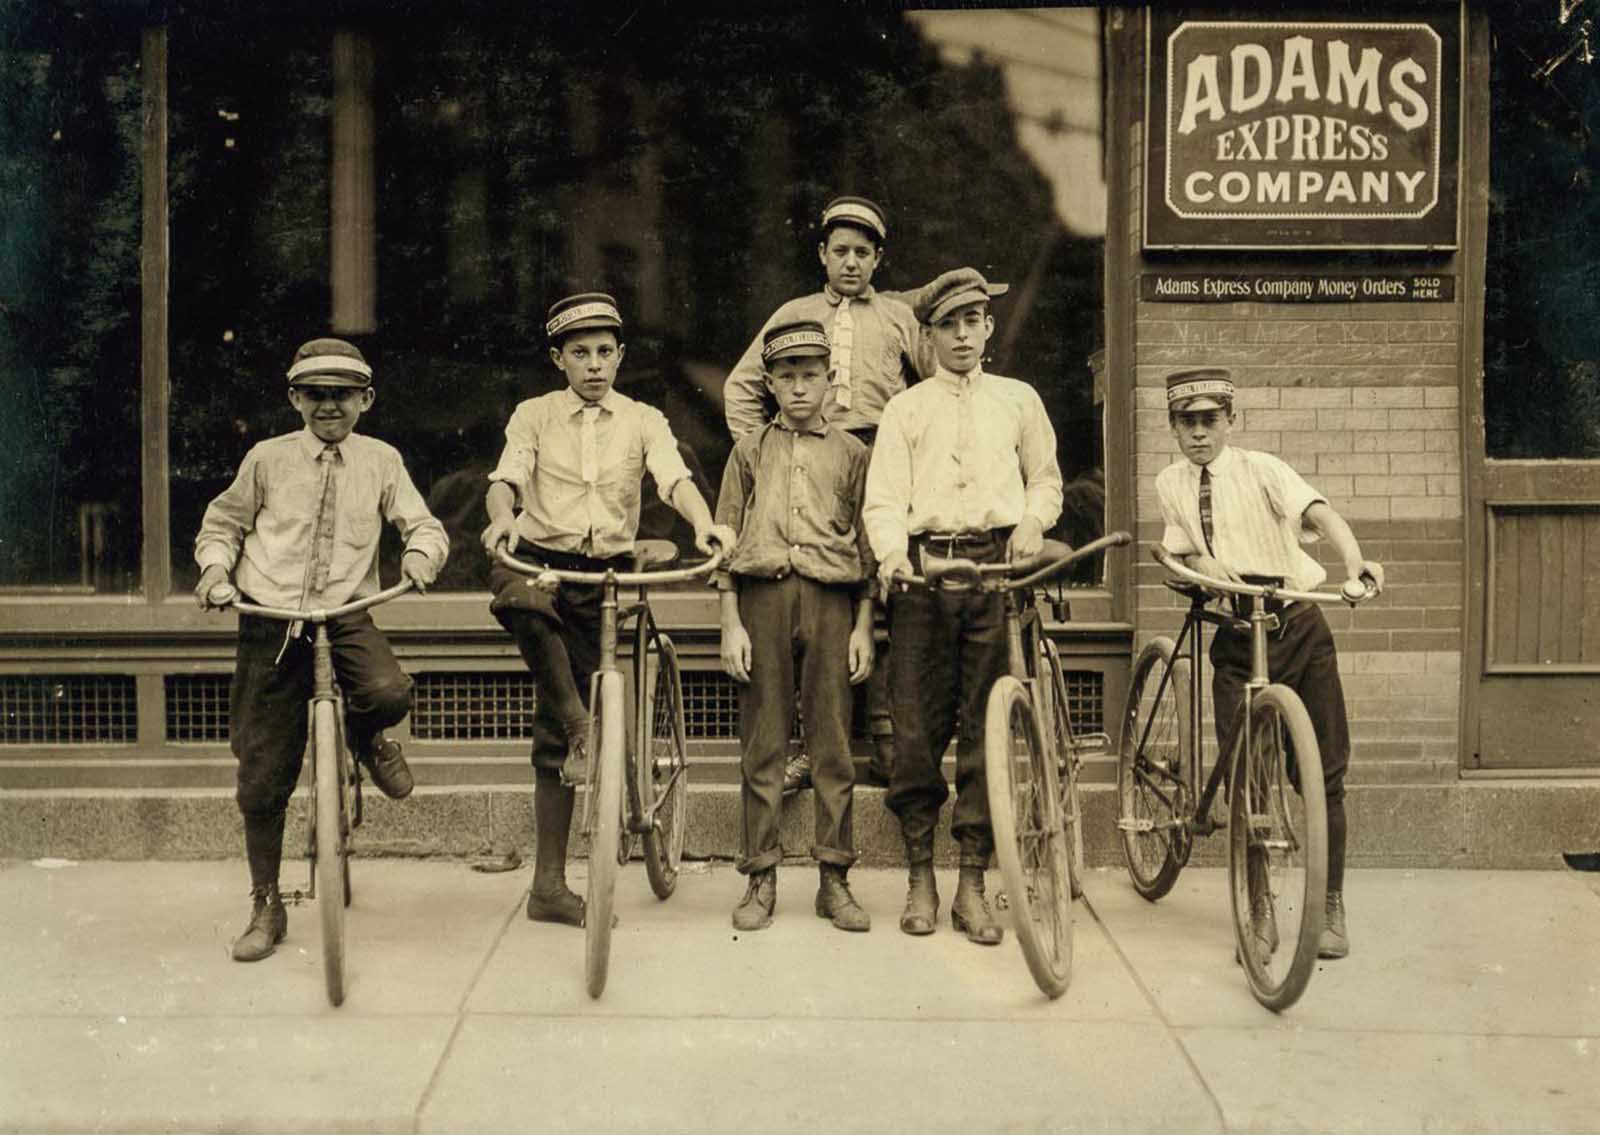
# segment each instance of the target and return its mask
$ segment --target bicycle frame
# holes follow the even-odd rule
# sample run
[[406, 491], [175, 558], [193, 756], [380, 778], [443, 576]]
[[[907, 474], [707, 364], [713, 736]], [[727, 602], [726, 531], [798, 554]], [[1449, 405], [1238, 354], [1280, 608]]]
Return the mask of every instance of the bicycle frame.
[[[1166, 581], [1170, 588], [1189, 597], [1191, 603], [1173, 650], [1174, 661], [1186, 656], [1190, 666], [1189, 712], [1191, 752], [1185, 787], [1194, 803], [1192, 810], [1181, 822], [1187, 836], [1205, 836], [1226, 828], [1228, 822], [1212, 817], [1212, 805], [1228, 771], [1241, 756], [1248, 760], [1252, 741], [1249, 728], [1238, 728], [1233, 753], [1219, 753], [1202, 790], [1204, 684], [1200, 626], [1205, 623], [1246, 631], [1251, 635], [1251, 674], [1245, 685], [1237, 720], [1248, 723], [1256, 695], [1270, 684], [1268, 634], [1282, 626], [1278, 615], [1266, 609], [1267, 600], [1282, 599], [1312, 603], [1343, 602], [1355, 607], [1377, 593], [1371, 585], [1361, 596], [1295, 591], [1271, 585], [1236, 584], [1195, 573], [1158, 545], [1151, 555], [1177, 579]], [[1218, 592], [1244, 597], [1250, 614], [1244, 620], [1207, 607]], [[1177, 818], [1179, 811], [1160, 787], [1144, 780]], [[1164, 695], [1172, 670], [1163, 670], [1156, 696]], [[1137, 746], [1143, 750], [1153, 721], [1148, 719]]]

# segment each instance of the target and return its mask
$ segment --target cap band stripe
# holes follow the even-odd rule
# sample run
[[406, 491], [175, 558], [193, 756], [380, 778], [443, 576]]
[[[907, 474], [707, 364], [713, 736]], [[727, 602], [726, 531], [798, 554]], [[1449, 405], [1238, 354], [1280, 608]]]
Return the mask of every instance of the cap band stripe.
[[834, 221], [844, 219], [854, 220], [863, 224], [881, 236], [885, 235], [884, 224], [880, 217], [869, 208], [852, 202], [846, 202], [827, 209], [822, 217], [825, 225]]
[[809, 346], [820, 347], [825, 351], [829, 349], [830, 345], [826, 334], [808, 330], [800, 330], [779, 336], [766, 343], [762, 349], [762, 359], [769, 359], [775, 354], [800, 346]]
[[288, 377], [291, 382], [297, 377], [310, 373], [340, 373], [355, 374], [370, 380], [373, 373], [370, 366], [363, 361], [346, 356], [334, 355], [332, 356], [315, 356], [294, 362], [288, 372]]
[[591, 302], [573, 306], [559, 313], [548, 321], [546, 326], [547, 334], [552, 336], [574, 323], [583, 320], [598, 317], [605, 317], [615, 321], [619, 327], [622, 323], [620, 314], [614, 306], [601, 302]]
[[1235, 386], [1230, 380], [1210, 379], [1180, 383], [1169, 387], [1167, 391], [1168, 404], [1201, 396], [1213, 396], [1233, 398], [1235, 391]]

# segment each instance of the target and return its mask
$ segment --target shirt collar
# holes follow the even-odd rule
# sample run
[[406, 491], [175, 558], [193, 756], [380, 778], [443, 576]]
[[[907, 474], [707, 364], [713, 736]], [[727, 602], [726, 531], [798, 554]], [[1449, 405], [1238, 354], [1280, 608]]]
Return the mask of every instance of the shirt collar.
[[959, 375], [949, 370], [942, 363], [937, 365], [933, 379], [941, 382], [950, 389], [958, 391], [976, 382], [984, 376], [984, 372], [980, 363], [964, 375]]
[[790, 427], [782, 420], [781, 415], [775, 415], [770, 423], [771, 427], [798, 436], [812, 436], [821, 437], [826, 435], [831, 427], [827, 421], [821, 421], [819, 425], [809, 429], [797, 430]]
[[[845, 297], [834, 289], [830, 284], [825, 283], [823, 290], [824, 297], [830, 306], [838, 306]], [[869, 283], [860, 295], [851, 298], [862, 301], [869, 301], [875, 296], [875, 288]]]
[[[1231, 446], [1225, 445], [1221, 451], [1205, 468], [1209, 469], [1210, 475], [1213, 480], [1219, 477], [1228, 475], [1234, 463], [1233, 450]], [[1193, 474], [1198, 479], [1200, 467], [1196, 466]]]
[[[587, 405], [592, 404], [576, 392], [568, 385], [561, 392], [563, 399], [562, 406], [565, 413], [569, 415], [576, 415]], [[619, 396], [613, 386], [598, 402], [593, 403], [609, 413], [616, 414], [618, 405], [617, 400]]]
[[[308, 460], [317, 461], [328, 444], [318, 437], [308, 425], [297, 434], [299, 447]], [[341, 443], [336, 443], [341, 449], [341, 456], [344, 447], [350, 444], [356, 435], [352, 432]]]

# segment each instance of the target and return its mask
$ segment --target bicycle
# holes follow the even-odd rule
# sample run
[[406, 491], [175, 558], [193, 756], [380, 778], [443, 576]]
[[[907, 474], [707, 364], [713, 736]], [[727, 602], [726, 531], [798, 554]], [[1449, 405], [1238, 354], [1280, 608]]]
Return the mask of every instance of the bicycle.
[[1044, 632], [1034, 592], [1080, 559], [1132, 542], [1128, 533], [1117, 531], [1075, 549], [1054, 540], [1026, 561], [985, 564], [962, 558], [924, 560], [924, 575], [896, 575], [901, 584], [953, 590], [976, 590], [1004, 595], [1009, 671], [997, 680], [987, 696], [984, 739], [987, 791], [996, 852], [1005, 888], [996, 903], [1016, 910], [1014, 929], [1030, 972], [1041, 990], [1052, 998], [1061, 996], [1070, 981], [1072, 958], [1072, 900], [1080, 894], [1084, 850], [1078, 777], [1085, 756], [1110, 749], [1106, 735], [1073, 735], [1064, 672], [1056, 645]]
[[[241, 601], [237, 588], [232, 583], [219, 583], [207, 594], [210, 604], [261, 617], [310, 624], [315, 628], [313, 640], [313, 689], [308, 723], [307, 754], [311, 772], [308, 782], [307, 842], [308, 882], [306, 889], [283, 893], [285, 902], [296, 904], [316, 900], [320, 884], [324, 899], [319, 904], [324, 974], [328, 1001], [337, 1008], [345, 997], [345, 938], [344, 913], [353, 898], [349, 867], [349, 838], [362, 819], [360, 766], [348, 749], [344, 734], [344, 702], [335, 679], [327, 621], [375, 607], [412, 589], [409, 579], [379, 593], [332, 608], [311, 610], [275, 608]], [[343, 901], [327, 901], [336, 893]]]
[[[1378, 593], [1370, 576], [1359, 594], [1344, 585], [1339, 593], [1299, 592], [1271, 584], [1236, 583], [1195, 573], [1158, 546], [1152, 555], [1170, 574], [1165, 585], [1191, 601], [1177, 640], [1158, 636], [1143, 648], [1134, 666], [1124, 709], [1118, 755], [1119, 833], [1134, 890], [1153, 903], [1168, 893], [1191, 855], [1194, 838], [1228, 830], [1230, 905], [1239, 958], [1253, 996], [1268, 1009], [1281, 1012], [1299, 1000], [1311, 978], [1323, 925], [1327, 866], [1327, 826], [1321, 755], [1310, 718], [1296, 691], [1270, 681], [1266, 636], [1281, 625], [1268, 602], [1345, 603], [1355, 608]], [[1249, 632], [1252, 638], [1252, 674], [1244, 689], [1232, 754], [1219, 754], [1202, 789], [1203, 717], [1200, 646], [1205, 622]], [[1248, 863], [1253, 853], [1263, 867], [1272, 928], [1265, 956], [1253, 944]], [[1220, 596], [1244, 597], [1247, 616], [1207, 608]], [[1214, 800], [1224, 783], [1230, 784], [1226, 819], [1212, 816]]]
[[[688, 774], [680, 672], [674, 643], [656, 624], [648, 599], [648, 587], [704, 579], [721, 563], [721, 551], [698, 565], [672, 570], [653, 570], [678, 558], [677, 546], [662, 540], [640, 540], [634, 548], [634, 572], [586, 572], [551, 569], [515, 558], [502, 542], [497, 548], [497, 560], [512, 570], [535, 577], [548, 586], [569, 583], [601, 586], [601, 659], [590, 683], [589, 759], [583, 823], [589, 840], [585, 925], [586, 988], [593, 999], [602, 995], [608, 975], [614, 889], [618, 868], [631, 858], [635, 836], [641, 837], [646, 871], [653, 892], [663, 901], [674, 893], [681, 859], [688, 807]], [[620, 629], [632, 621], [632, 687], [625, 691], [617, 654]], [[638, 600], [619, 608], [618, 593], [622, 586], [638, 587]], [[624, 736], [625, 700], [632, 702], [632, 744]]]

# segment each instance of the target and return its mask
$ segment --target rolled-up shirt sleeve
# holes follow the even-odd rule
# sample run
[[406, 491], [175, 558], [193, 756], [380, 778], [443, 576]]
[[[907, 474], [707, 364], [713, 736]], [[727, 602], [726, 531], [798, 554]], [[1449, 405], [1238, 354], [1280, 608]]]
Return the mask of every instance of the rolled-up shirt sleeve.
[[505, 428], [505, 444], [496, 467], [489, 475], [488, 481], [508, 484], [516, 495], [516, 504], [520, 509], [531, 496], [534, 469], [537, 462], [538, 434], [535, 409], [527, 402], [515, 409]]
[[1321, 533], [1304, 522], [1304, 512], [1314, 503], [1327, 503], [1327, 498], [1308, 483], [1287, 463], [1271, 454], [1255, 453], [1253, 457], [1256, 462], [1262, 486], [1273, 509], [1282, 517], [1299, 522], [1298, 537], [1301, 544], [1314, 544], [1320, 539]]
[[253, 529], [262, 505], [259, 453], [253, 448], [242, 461], [234, 481], [208, 505], [195, 541], [195, 561], [202, 570], [212, 566], [219, 566], [231, 573], [237, 562], [245, 536]]

